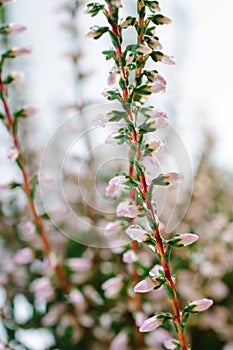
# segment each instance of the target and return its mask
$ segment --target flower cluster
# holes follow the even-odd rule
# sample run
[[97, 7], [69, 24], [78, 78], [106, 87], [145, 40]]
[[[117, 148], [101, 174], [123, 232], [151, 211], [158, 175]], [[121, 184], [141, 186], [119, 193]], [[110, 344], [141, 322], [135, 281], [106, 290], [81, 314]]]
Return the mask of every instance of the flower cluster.
[[[144, 158], [153, 156], [153, 152], [157, 149], [157, 145], [151, 145], [148, 141], [148, 134], [155, 132], [157, 128], [166, 126], [168, 118], [166, 112], [156, 109], [145, 104], [150, 95], [165, 92], [167, 83], [163, 76], [155, 69], [147, 69], [147, 63], [151, 61], [172, 65], [176, 64], [174, 59], [161, 51], [162, 46], [157, 35], [158, 26], [171, 23], [171, 19], [163, 15], [158, 2], [137, 0], [137, 17], [130, 16], [120, 21], [120, 10], [123, 5], [121, 1], [114, 1], [108, 0], [105, 5], [97, 3], [89, 3], [85, 12], [93, 16], [101, 13], [107, 18], [107, 25], [102, 27], [98, 26], [92, 27], [86, 36], [97, 39], [108, 32], [112, 43], [112, 48], [103, 52], [107, 60], [113, 60], [114, 64], [109, 76], [108, 83], [115, 87], [105, 90], [104, 94], [109, 101], [118, 101], [120, 110], [112, 111], [110, 121], [121, 122], [119, 129], [111, 133], [105, 142], [114, 145], [127, 144], [129, 155], [129, 173], [125, 175], [118, 175], [110, 180], [106, 190], [106, 196], [120, 197], [121, 193], [128, 190], [129, 200], [120, 202], [115, 213], [119, 221], [125, 225], [125, 220], [121, 222], [122, 218], [128, 218], [128, 224], [132, 224], [125, 231], [133, 241], [132, 248], [142, 243], [149, 246], [153, 250], [157, 266], [151, 270], [153, 275], [137, 283], [134, 288], [135, 293], [144, 293], [163, 287], [171, 301], [173, 313], [159, 313], [145, 320], [140, 326], [139, 331], [144, 333], [151, 331], [167, 323], [173, 323], [178, 339], [173, 342], [173, 349], [188, 350], [188, 344], [184, 331], [189, 315], [193, 312], [203, 311], [212, 305], [212, 301], [207, 299], [193, 301], [182, 310], [179, 306], [174, 276], [172, 274], [170, 264], [170, 256], [173, 246], [184, 247], [194, 243], [199, 237], [194, 233], [177, 234], [168, 240], [163, 239], [158, 218], [154, 194], [156, 186], [165, 186], [182, 182], [183, 174], [175, 172], [166, 173], [150, 179]], [[136, 33], [137, 41], [125, 45], [123, 32], [132, 26]], [[135, 267], [134, 272], [134, 284], [140, 277]], [[137, 261], [135, 255], [132, 259], [136, 267]]]

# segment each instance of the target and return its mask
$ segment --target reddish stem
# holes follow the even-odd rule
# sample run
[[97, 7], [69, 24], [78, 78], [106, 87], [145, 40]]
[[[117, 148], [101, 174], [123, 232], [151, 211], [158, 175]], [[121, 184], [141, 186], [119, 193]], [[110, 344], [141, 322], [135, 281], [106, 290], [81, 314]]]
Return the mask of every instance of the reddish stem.
[[[22, 154], [19, 140], [17, 134], [14, 130], [13, 125], [13, 121], [7, 99], [6, 90], [4, 83], [3, 84], [1, 73], [0, 74], [0, 90], [2, 97], [1, 97], [5, 113], [6, 122], [6, 126], [12, 137], [14, 146], [17, 150], [19, 154], [18, 159], [18, 163], [21, 170], [22, 175], [23, 179], [23, 185], [22, 187], [27, 196], [28, 204], [32, 214], [35, 225], [40, 236], [44, 252], [47, 255], [52, 252], [51, 246], [46, 233], [41, 217], [37, 213], [34, 201], [31, 195], [31, 187], [23, 155]], [[58, 262], [55, 268], [55, 270], [58, 278], [63, 289], [66, 293], [70, 291], [71, 287], [70, 283], [61, 265]]]

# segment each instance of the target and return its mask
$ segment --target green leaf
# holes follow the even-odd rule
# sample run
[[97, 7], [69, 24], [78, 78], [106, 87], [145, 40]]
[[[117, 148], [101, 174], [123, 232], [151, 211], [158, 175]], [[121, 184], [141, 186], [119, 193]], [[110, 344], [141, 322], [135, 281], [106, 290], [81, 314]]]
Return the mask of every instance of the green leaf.
[[164, 174], [160, 174], [159, 176], [152, 180], [153, 184], [156, 185], [163, 186], [167, 186], [171, 183], [167, 181], [166, 180], [166, 176]]
[[117, 122], [124, 118], [126, 118], [127, 115], [126, 112], [122, 111], [114, 110], [110, 112], [109, 111], [108, 116], [110, 116], [110, 117], [109, 121], [112, 122]]
[[110, 60], [110, 59], [114, 58], [115, 52], [112, 48], [111, 50], [106, 50], [101, 52], [105, 55], [106, 60]]
[[170, 299], [173, 299], [174, 295], [174, 292], [171, 286], [166, 282], [164, 283], [164, 287]]
[[109, 33], [112, 43], [115, 48], [118, 48], [120, 44], [119, 38], [111, 31], [109, 31]]

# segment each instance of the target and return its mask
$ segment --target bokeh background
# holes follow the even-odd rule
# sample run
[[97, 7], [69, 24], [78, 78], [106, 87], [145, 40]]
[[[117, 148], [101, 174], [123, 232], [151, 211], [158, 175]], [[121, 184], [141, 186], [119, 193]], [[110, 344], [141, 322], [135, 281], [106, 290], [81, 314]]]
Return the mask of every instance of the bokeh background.
[[[191, 205], [183, 221], [178, 228], [179, 232], [194, 232], [200, 235], [199, 245], [187, 252], [175, 251], [173, 263], [177, 276], [180, 294], [183, 301], [200, 298], [204, 295], [215, 300], [213, 308], [196, 319], [190, 319], [189, 334], [193, 349], [233, 350], [233, 282], [233, 240], [232, 173], [233, 159], [231, 154], [232, 144], [232, 113], [233, 47], [231, 36], [232, 4], [228, 1], [191, 1], [179, 0], [171, 2], [161, 0], [161, 6], [164, 14], [173, 19], [172, 26], [161, 27], [159, 31], [165, 52], [175, 57], [176, 67], [159, 67], [168, 82], [167, 93], [156, 97], [152, 101], [156, 106], [166, 109], [172, 122], [182, 139], [189, 156], [193, 173], [193, 189]], [[55, 288], [54, 298], [39, 302], [31, 285], [35, 280], [44, 276], [44, 260], [37, 239], [25, 237], [25, 223], [29, 221], [25, 198], [19, 190], [9, 194], [2, 191], [0, 196], [1, 204], [1, 293], [0, 303], [2, 319], [0, 331], [0, 341], [10, 343], [12, 349], [42, 350], [47, 349], [111, 349], [114, 337], [133, 323], [131, 301], [123, 307], [122, 299], [131, 292], [122, 291], [108, 299], [101, 287], [102, 283], [109, 278], [121, 273], [130, 286], [130, 269], [123, 264], [121, 256], [125, 249], [107, 251], [83, 247], [58, 233], [48, 220], [47, 224], [51, 241], [68, 265], [70, 259], [78, 257], [92, 262], [88, 270], [72, 272], [68, 269], [76, 287], [84, 295], [85, 303], [79, 300], [76, 304], [78, 316], [70, 310], [75, 301], [65, 301], [65, 307], [60, 306], [64, 301], [59, 294], [59, 287]], [[101, 23], [101, 18], [90, 18], [83, 14], [85, 3], [81, 4], [75, 17], [71, 18], [62, 1], [49, 0], [45, 1], [19, 0], [7, 6], [6, 18], [11, 22], [21, 23], [29, 27], [26, 32], [14, 38], [9, 44], [32, 47], [33, 54], [10, 63], [8, 69], [17, 69], [25, 71], [25, 79], [15, 85], [10, 96], [12, 106], [17, 107], [23, 104], [37, 104], [42, 112], [22, 124], [20, 131], [23, 145], [27, 150], [30, 173], [34, 174], [39, 167], [41, 153], [58, 126], [75, 112], [74, 104], [84, 102], [85, 106], [106, 103], [101, 93], [107, 85], [108, 71], [111, 67], [100, 53], [110, 45], [108, 38], [95, 41], [84, 37], [90, 26]], [[19, 179], [20, 173], [7, 159], [6, 154], [11, 142], [3, 126], [1, 126], [0, 155], [1, 170], [0, 183]], [[94, 220], [91, 213], [82, 207], [79, 196], [72, 196], [73, 171], [69, 168], [66, 179], [72, 203], [85, 219], [83, 231], [87, 230], [86, 225], [87, 220]], [[144, 349], [162, 349], [162, 341], [168, 336], [165, 329], [146, 337]], [[168, 307], [163, 292], [145, 298], [145, 313], [152, 306], [155, 311]], [[27, 263], [17, 262], [16, 253], [28, 245], [34, 253], [34, 260]], [[135, 1], [125, 1], [124, 13], [135, 12]], [[141, 258], [148, 268], [154, 261], [142, 250]], [[52, 271], [45, 275], [50, 280], [54, 280]], [[78, 53], [82, 53], [75, 62], [74, 55]], [[81, 123], [79, 133], [87, 126]], [[41, 211], [43, 206], [38, 198], [38, 206]], [[66, 6], [73, 2], [66, 0]], [[66, 225], [65, 218], [60, 225]], [[101, 302], [107, 298], [107, 305]], [[45, 319], [49, 313], [51, 319]]]

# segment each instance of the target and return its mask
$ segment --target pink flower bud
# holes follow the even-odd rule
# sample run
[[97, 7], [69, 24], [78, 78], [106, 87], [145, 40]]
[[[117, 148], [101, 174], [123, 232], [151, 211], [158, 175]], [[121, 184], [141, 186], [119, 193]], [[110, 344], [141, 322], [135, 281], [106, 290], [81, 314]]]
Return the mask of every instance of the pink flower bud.
[[122, 276], [115, 276], [117, 277], [113, 277], [104, 282], [101, 287], [105, 292], [105, 296], [108, 298], [114, 298], [118, 295], [120, 291], [123, 286]]
[[69, 260], [68, 258], [66, 262], [70, 269], [76, 272], [81, 271], [86, 271], [90, 270], [92, 266], [92, 262], [88, 259], [84, 258], [70, 258]]
[[100, 114], [93, 120], [92, 125], [95, 126], [105, 126], [105, 125], [109, 120], [109, 119], [108, 115], [104, 114]]
[[121, 332], [115, 336], [110, 345], [110, 350], [127, 350], [128, 348], [128, 338], [127, 334], [123, 331]]
[[35, 227], [33, 223], [29, 221], [23, 226], [22, 233], [23, 231], [23, 233], [26, 237], [30, 237], [34, 235], [35, 233]]
[[27, 247], [20, 250], [14, 255], [13, 259], [15, 263], [16, 264], [21, 265], [28, 264], [32, 262], [34, 258], [34, 253], [31, 248]]
[[76, 308], [76, 310], [80, 311], [84, 311], [86, 307], [86, 303], [83, 295], [79, 290], [75, 289], [72, 289], [69, 295], [69, 300], [72, 305]]
[[150, 1], [149, 4], [150, 4], [150, 8], [153, 9], [154, 13], [156, 10], [157, 12], [161, 12], [161, 9], [159, 5], [158, 1]]
[[111, 1], [112, 5], [113, 5], [117, 7], [122, 7], [122, 1], [120, 0], [113, 0]]
[[26, 30], [26, 27], [24, 25], [11, 23], [5, 26], [1, 29], [4, 33], [5, 34], [9, 35], [12, 34], [18, 34]]
[[163, 55], [160, 60], [162, 63], [169, 65], [175, 65], [175, 60], [171, 57], [167, 55]]
[[15, 2], [15, 0], [0, 0], [0, 5], [5, 4], [11, 2]]
[[7, 57], [11, 57], [12, 58], [26, 55], [31, 53], [32, 52], [31, 49], [23, 47], [12, 47], [7, 54]]
[[155, 38], [151, 38], [148, 43], [148, 44], [152, 49], [157, 50], [161, 50], [163, 49], [162, 45], [159, 40]]
[[145, 45], [141, 44], [137, 49], [137, 53], [138, 52], [144, 55], [149, 55], [152, 51], [153, 50], [149, 47]]
[[125, 263], [129, 264], [133, 263], [138, 260], [136, 253], [132, 250], [130, 250], [128, 251], [123, 254], [122, 261]]
[[20, 80], [24, 78], [24, 73], [19, 71], [12, 71], [9, 76], [9, 78], [13, 81]]
[[41, 277], [43, 278], [39, 278], [33, 281], [30, 286], [30, 291], [35, 293], [35, 295], [38, 300], [45, 301], [50, 301], [53, 299], [54, 295], [54, 290], [48, 277]]
[[146, 317], [143, 312], [137, 312], [135, 316], [135, 322], [138, 327], [140, 327], [145, 320], [146, 320]]
[[40, 111], [39, 107], [35, 106], [26, 106], [22, 108], [20, 112], [21, 116], [25, 117], [28, 116], [32, 116], [40, 112]]
[[109, 84], [107, 85], [112, 85], [118, 82], [120, 76], [118, 68], [115, 66], [113, 66], [113, 67], [109, 73], [108, 79], [107, 83]]
[[134, 290], [134, 292], [139, 293], [146, 293], [151, 291], [155, 288], [156, 284], [153, 280], [152, 278], [146, 278], [146, 279], [141, 281], [135, 285]]
[[152, 86], [151, 84], [150, 90], [152, 93], [156, 93], [165, 92], [166, 90], [166, 88], [167, 84], [165, 79], [159, 74], [157, 74], [154, 81], [153, 82]]
[[179, 238], [179, 241], [177, 243], [178, 245], [187, 246], [192, 244], [198, 240], [199, 238], [199, 236], [195, 234], [187, 233], [183, 233], [185, 234], [181, 234], [174, 237], [175, 238]]
[[11, 188], [10, 184], [0, 184], [0, 190], [7, 190]]
[[191, 303], [193, 305], [195, 305], [193, 309], [192, 307], [192, 312], [201, 312], [207, 310], [209, 308], [213, 305], [213, 300], [211, 299], [204, 298], [202, 299], [196, 300]]
[[126, 231], [126, 232], [131, 239], [134, 240], [138, 241], [142, 241], [142, 240], [144, 237], [146, 233], [146, 231], [145, 230], [140, 227], [142, 226], [136, 225], [131, 225]]
[[119, 195], [119, 191], [126, 179], [125, 180], [125, 176], [116, 176], [111, 179], [110, 180], [105, 192], [106, 196], [118, 197]]
[[109, 145], [115, 146], [119, 143], [118, 142], [115, 138], [117, 136], [119, 136], [119, 133], [114, 131], [115, 132], [113, 132], [109, 135], [108, 136], [105, 141], [106, 144], [111, 144]]
[[131, 64], [134, 60], [134, 55], [130, 53], [131, 54], [127, 54], [126, 59], [126, 65], [127, 65]]
[[7, 155], [8, 159], [12, 161], [13, 162], [18, 158], [19, 154], [18, 148], [17, 150], [15, 147], [13, 147], [8, 151]]
[[138, 207], [135, 205], [130, 204], [127, 202], [122, 202], [118, 205], [116, 215], [119, 217], [124, 217], [135, 218], [139, 213]]
[[168, 124], [168, 116], [166, 112], [164, 110], [160, 109], [153, 109], [152, 111], [151, 118], [153, 118], [155, 122], [155, 126], [158, 130], [158, 128], [163, 128], [167, 126]]
[[163, 319], [157, 317], [156, 315], [145, 320], [141, 326], [140, 325], [139, 331], [142, 332], [149, 332], [154, 330], [160, 326], [163, 320]]
[[110, 233], [112, 233], [120, 231], [122, 228], [122, 226], [120, 222], [118, 221], [114, 221], [116, 222], [109, 222], [105, 227], [105, 232]]
[[165, 340], [163, 343], [163, 344], [166, 348], [168, 350], [173, 350], [177, 349], [177, 348], [179, 345], [180, 344], [178, 340], [173, 338], [172, 338]]
[[159, 15], [158, 20], [159, 24], [171, 24], [172, 22], [173, 21], [169, 18], [165, 16], [161, 15]]
[[152, 277], [156, 278], [160, 276], [162, 272], [163, 275], [163, 269], [162, 265], [157, 264], [149, 271], [149, 275]]
[[174, 172], [170, 172], [165, 175], [165, 181], [168, 182], [170, 183], [168, 184], [173, 184], [182, 183], [184, 179], [184, 175], [181, 173]]
[[[162, 149], [165, 145], [165, 142], [163, 141], [153, 141], [149, 144], [149, 148], [153, 150], [153, 152], [157, 152]], [[157, 123], [159, 126], [159, 121]], [[162, 120], [164, 119], [163, 117]]]

